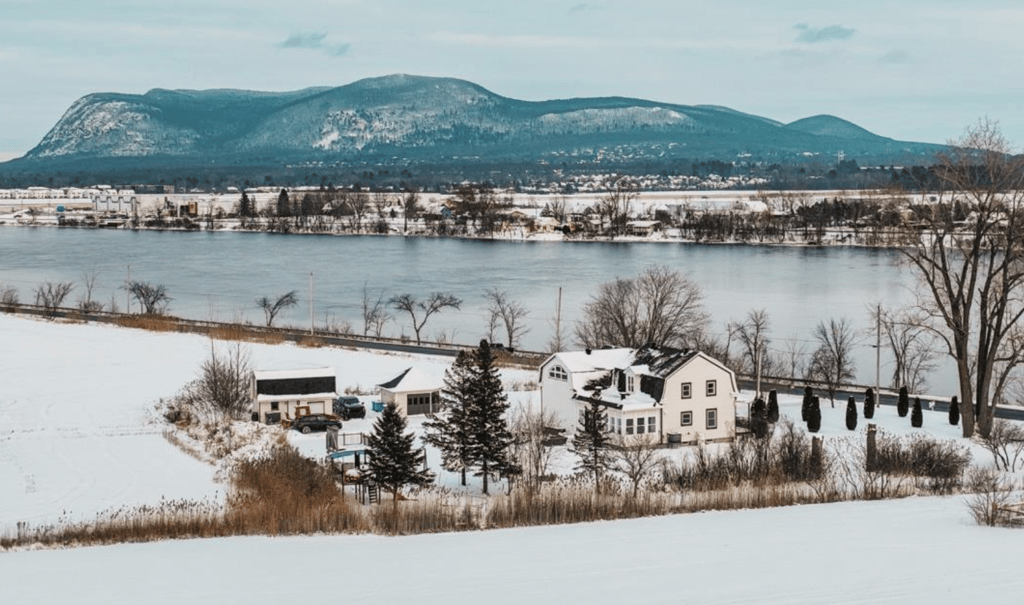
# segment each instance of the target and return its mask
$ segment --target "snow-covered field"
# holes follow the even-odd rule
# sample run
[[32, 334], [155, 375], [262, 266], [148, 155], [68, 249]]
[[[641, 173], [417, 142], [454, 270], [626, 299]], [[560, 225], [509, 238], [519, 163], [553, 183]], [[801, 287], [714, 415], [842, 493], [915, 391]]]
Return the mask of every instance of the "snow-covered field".
[[[590, 524], [392, 538], [373, 536], [320, 536], [296, 538], [237, 538], [0, 554], [0, 591], [4, 603], [259, 603], [306, 597], [349, 601], [453, 603], [591, 602], [838, 603], [889, 602], [912, 603], [1020, 603], [1024, 580], [1018, 570], [1024, 535], [1019, 531], [978, 527], [959, 496], [709, 513]], [[211, 342], [199, 336], [155, 333], [105, 326], [52, 323], [0, 314], [0, 413], [0, 528], [11, 529], [16, 522], [49, 523], [62, 518], [87, 519], [99, 511], [175, 499], [218, 499], [222, 490], [211, 466], [191, 458], [165, 440], [152, 407], [193, 377]], [[336, 369], [340, 388], [372, 388], [413, 364], [441, 376], [447, 359], [252, 344], [253, 365], [263, 368], [329, 365]], [[823, 434], [832, 439], [852, 435], [843, 424], [845, 403], [832, 408], [823, 401]], [[925, 429], [939, 438], [958, 438], [958, 428], [947, 425], [944, 414], [925, 412]], [[891, 432], [910, 432], [909, 421], [889, 406], [876, 413], [876, 421]], [[322, 454], [323, 435], [289, 435], [302, 452]], [[784, 399], [783, 413], [799, 415], [799, 400]], [[974, 448], [975, 463], [990, 464], [987, 454]], [[369, 426], [369, 419], [348, 424], [345, 432]], [[509, 377], [527, 381], [533, 373], [522, 372]]]
[[[214, 481], [214, 468], [183, 453], [162, 436], [164, 425], [153, 411], [160, 398], [170, 397], [195, 376], [201, 361], [209, 355], [210, 340], [200, 336], [150, 332], [98, 325], [60, 324], [0, 314], [0, 330], [4, 345], [0, 351], [0, 529], [13, 527], [19, 520], [38, 525], [64, 518], [91, 519], [97, 512], [129, 506], [159, 503], [161, 499], [218, 499], [224, 487]], [[338, 389], [359, 388], [368, 392], [412, 365], [442, 376], [449, 360], [438, 357], [378, 354], [339, 349], [248, 344], [255, 368], [333, 367], [338, 375]], [[290, 436], [302, 452], [322, 456], [325, 451], [323, 434], [305, 436], [294, 432]], [[357, 421], [346, 432], [370, 426]]]

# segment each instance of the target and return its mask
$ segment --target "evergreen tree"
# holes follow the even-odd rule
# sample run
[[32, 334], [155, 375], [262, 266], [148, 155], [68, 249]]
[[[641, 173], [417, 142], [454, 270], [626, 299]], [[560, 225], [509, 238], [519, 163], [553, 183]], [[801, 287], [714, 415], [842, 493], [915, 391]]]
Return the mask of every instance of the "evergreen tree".
[[761, 439], [765, 438], [768, 434], [768, 416], [766, 403], [763, 399], [757, 398], [751, 406], [750, 413], [750, 423], [751, 431], [756, 438]]
[[909, 410], [909, 399], [908, 390], [906, 386], [900, 388], [897, 407], [897, 410], [899, 417], [906, 417]]
[[246, 218], [253, 215], [253, 205], [251, 200], [247, 195], [247, 194], [243, 189], [238, 206], [238, 214], [240, 218]]
[[848, 400], [846, 415], [846, 427], [852, 431], [856, 429], [858, 421], [858, 415], [855, 400], [853, 396], [850, 396]]
[[769, 393], [767, 409], [767, 418], [768, 422], [773, 424], [779, 421], [779, 408], [776, 390], [772, 389]]
[[291, 206], [287, 190], [282, 188], [279, 194], [276, 207], [277, 215], [283, 217], [290, 216], [291, 212]]
[[872, 388], [869, 387], [865, 392], [864, 411], [864, 417], [867, 419], [872, 419], [875, 411], [875, 394]]
[[812, 400], [814, 396], [812, 388], [809, 385], [805, 387], [801, 410], [801, 417], [802, 421], [807, 422], [808, 420], [808, 413], [811, 407]]
[[959, 404], [957, 396], [953, 396], [951, 400], [948, 414], [949, 424], [955, 426], [959, 423], [960, 417]]
[[820, 401], [817, 396], [812, 396], [807, 415], [808, 417], [807, 423], [808, 431], [812, 433], [816, 433], [820, 430], [821, 424], [821, 418]]
[[393, 493], [395, 507], [397, 507], [398, 492], [407, 485], [424, 486], [432, 482], [434, 474], [423, 468], [425, 457], [423, 450], [414, 448], [414, 433], [406, 433], [407, 422], [394, 403], [389, 403], [374, 424], [373, 431], [367, 438], [367, 444], [371, 452], [368, 463], [371, 475], [378, 485]]
[[471, 436], [468, 421], [468, 414], [472, 407], [474, 374], [473, 355], [469, 352], [464, 350], [459, 352], [454, 363], [445, 372], [444, 385], [441, 391], [441, 414], [430, 414], [424, 424], [424, 441], [439, 448], [441, 455], [441, 467], [450, 472], [461, 472], [461, 485], [466, 486], [466, 470], [471, 464], [470, 454]]
[[610, 436], [606, 431], [607, 416], [602, 405], [597, 402], [601, 391], [597, 391], [589, 406], [584, 409], [572, 442], [574, 451], [580, 458], [575, 470], [592, 474], [594, 481], [595, 493], [599, 492], [599, 482], [603, 471], [609, 467], [611, 461], [608, 449], [611, 444]]
[[467, 423], [469, 430], [469, 440], [468, 457], [472, 465], [478, 468], [474, 475], [483, 477], [482, 493], [488, 494], [488, 480], [493, 475], [509, 477], [520, 474], [521, 470], [510, 455], [513, 437], [505, 417], [508, 407], [508, 402], [495, 361], [495, 357], [488, 341], [482, 340], [473, 356], [475, 363], [471, 393], [471, 407], [467, 412]]
[[921, 428], [923, 424], [923, 415], [921, 405], [920, 397], [915, 397], [915, 398], [911, 414], [911, 425], [915, 428]]

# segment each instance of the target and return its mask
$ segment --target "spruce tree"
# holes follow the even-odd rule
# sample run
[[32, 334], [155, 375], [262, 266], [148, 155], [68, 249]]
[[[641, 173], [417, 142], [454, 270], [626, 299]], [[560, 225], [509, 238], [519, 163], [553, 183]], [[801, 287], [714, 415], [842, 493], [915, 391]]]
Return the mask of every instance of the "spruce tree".
[[852, 431], [856, 429], [858, 421], [858, 415], [855, 400], [853, 396], [849, 396], [846, 412], [846, 427]]
[[909, 399], [908, 390], [906, 386], [900, 388], [897, 406], [897, 410], [899, 417], [906, 417], [909, 410]]
[[957, 396], [953, 396], [951, 399], [948, 415], [950, 425], [956, 426], [959, 422], [960, 418], [959, 404]]
[[821, 418], [820, 401], [817, 396], [812, 396], [807, 415], [808, 417], [807, 423], [808, 431], [812, 433], [816, 433], [820, 430], [821, 424]]
[[602, 405], [597, 402], [600, 392], [598, 391], [588, 407], [584, 409], [575, 434], [572, 441], [574, 451], [580, 458], [575, 469], [592, 475], [594, 482], [595, 493], [599, 492], [600, 478], [604, 470], [608, 468], [611, 462], [608, 449], [611, 444], [610, 436], [606, 431], [607, 416]]
[[768, 416], [766, 403], [763, 399], [757, 398], [751, 406], [750, 413], [750, 425], [751, 431], [756, 438], [761, 439], [765, 438], [768, 434]]
[[865, 392], [864, 411], [864, 417], [867, 419], [872, 419], [875, 411], [875, 394], [872, 388], [869, 387]]
[[921, 428], [923, 424], [923, 415], [921, 405], [920, 397], [915, 397], [915, 398], [911, 414], [911, 425], [915, 428]]
[[773, 424], [779, 421], [779, 408], [776, 390], [772, 389], [769, 393], [767, 409], [767, 418], [768, 422]]
[[462, 350], [445, 373], [444, 385], [441, 391], [441, 410], [439, 414], [430, 414], [424, 424], [424, 441], [439, 448], [441, 455], [441, 467], [450, 472], [461, 472], [461, 485], [466, 486], [466, 470], [472, 463], [470, 456], [471, 434], [467, 415], [472, 407], [474, 375], [474, 357], [469, 351]]
[[433, 475], [430, 471], [423, 468], [425, 456], [423, 450], [414, 448], [414, 433], [406, 432], [407, 422], [393, 402], [388, 404], [374, 424], [373, 431], [367, 438], [367, 444], [371, 452], [368, 461], [371, 475], [376, 483], [393, 494], [394, 507], [397, 507], [398, 492], [407, 485], [424, 486], [432, 483]]
[[488, 341], [482, 340], [474, 355], [471, 408], [466, 412], [470, 438], [468, 457], [472, 465], [478, 468], [474, 475], [483, 477], [482, 493], [488, 494], [488, 480], [493, 475], [511, 477], [520, 473], [521, 469], [512, 459], [510, 453], [513, 437], [505, 416], [509, 405], [495, 362], [495, 357]]
[[808, 413], [810, 409], [812, 400], [814, 396], [812, 388], [809, 385], [805, 387], [801, 410], [801, 417], [802, 421], [807, 422], [808, 420]]

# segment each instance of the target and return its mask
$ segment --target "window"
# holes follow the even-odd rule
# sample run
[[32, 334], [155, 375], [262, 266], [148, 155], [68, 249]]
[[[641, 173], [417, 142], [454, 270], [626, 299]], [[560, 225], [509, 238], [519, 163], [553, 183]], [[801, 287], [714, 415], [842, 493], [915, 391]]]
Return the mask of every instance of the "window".
[[636, 429], [637, 434], [643, 434], [645, 431], [645, 420], [642, 416], [636, 419], [637, 431]]
[[707, 409], [706, 412], [706, 429], [717, 429], [717, 409]]
[[626, 434], [629, 435], [634, 434], [634, 420], [631, 418], [626, 418]]
[[648, 432], [652, 433], [656, 433], [656, 417], [652, 416], [648, 418]]
[[692, 383], [686, 382], [687, 383], [682, 383], [681, 388], [681, 396], [684, 400], [692, 397]]
[[716, 396], [717, 392], [717, 385], [716, 380], [708, 380], [706, 383], [706, 397], [712, 397]]
[[568, 376], [567, 373], [563, 367], [559, 365], [555, 365], [550, 368], [549, 373], [549, 377], [560, 380], [567, 380]]
[[631, 375], [626, 377], [626, 391], [629, 392], [634, 392], [634, 376], [631, 376]]
[[680, 421], [681, 426], [692, 426], [693, 419], [693, 415], [692, 411], [685, 411], [681, 412]]

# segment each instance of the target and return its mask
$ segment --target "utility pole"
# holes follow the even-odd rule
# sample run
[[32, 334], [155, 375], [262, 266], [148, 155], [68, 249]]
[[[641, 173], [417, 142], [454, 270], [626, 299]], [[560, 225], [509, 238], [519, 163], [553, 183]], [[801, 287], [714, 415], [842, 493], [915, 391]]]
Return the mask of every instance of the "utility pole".
[[310, 272], [309, 277], [309, 295], [310, 317], [310, 335], [312, 336], [314, 333], [314, 309], [313, 286], [313, 272]]
[[876, 369], [875, 392], [876, 401], [880, 401], [880, 352], [881, 346], [880, 333], [881, 307], [879, 302], [876, 308]]
[[130, 274], [130, 264], [127, 267], [127, 276], [125, 284], [126, 294], [126, 314], [130, 314], [130, 285], [131, 281]]
[[559, 287], [558, 294], [557, 304], [556, 309], [556, 338], [557, 348], [560, 349], [562, 348], [560, 323], [561, 305], [562, 291], [562, 287]]

